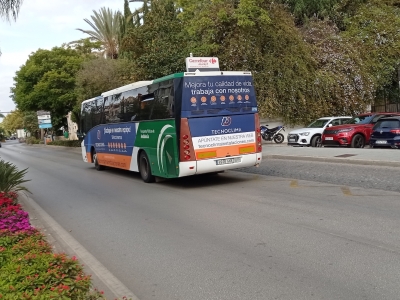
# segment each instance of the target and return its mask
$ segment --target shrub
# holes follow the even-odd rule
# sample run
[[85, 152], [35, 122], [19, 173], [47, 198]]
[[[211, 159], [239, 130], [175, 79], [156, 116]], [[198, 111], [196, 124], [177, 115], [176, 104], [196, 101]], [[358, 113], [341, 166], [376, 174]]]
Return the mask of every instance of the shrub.
[[41, 300], [54, 299], [89, 300], [104, 299], [101, 291], [91, 289], [91, 279], [89, 275], [85, 275], [82, 267], [75, 257], [70, 258], [63, 254], [53, 254], [51, 245], [45, 240], [45, 236], [30, 225], [27, 211], [23, 211], [17, 201], [17, 193], [12, 192], [8, 193], [0, 193], [0, 299], [8, 300], [20, 299]]
[[81, 146], [81, 142], [78, 140], [55, 140], [57, 141], [53, 141], [46, 143], [49, 145], [59, 146], [72, 147], [79, 147]]
[[25, 140], [26, 144], [38, 144], [43, 143], [43, 141], [34, 137], [27, 137]]
[[[43, 235], [37, 233], [33, 235], [29, 236], [24, 233], [16, 233], [14, 239], [12, 233], [10, 238], [16, 242], [6, 246], [0, 246], [0, 299], [86, 299], [85, 295], [89, 293], [91, 285], [91, 281], [90, 276], [84, 274], [82, 266], [78, 262], [75, 257], [69, 258], [64, 254], [52, 254], [51, 247], [44, 239]], [[1, 242], [5, 237], [0, 237]]]
[[0, 160], [0, 192], [4, 193], [8, 193], [14, 191], [14, 192], [22, 190], [29, 191], [26, 187], [21, 186], [21, 184], [30, 181], [25, 179], [24, 178], [28, 170], [26, 169], [19, 171], [15, 165], [11, 163], [7, 162], [3, 160]]

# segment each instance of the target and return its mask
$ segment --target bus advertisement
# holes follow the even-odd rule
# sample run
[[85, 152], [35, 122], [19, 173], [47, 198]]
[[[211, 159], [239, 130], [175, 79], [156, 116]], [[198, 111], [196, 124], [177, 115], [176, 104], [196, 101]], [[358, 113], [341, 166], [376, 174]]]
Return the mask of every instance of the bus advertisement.
[[153, 182], [156, 177], [173, 178], [208, 173], [214, 173], [236, 168], [255, 166], [261, 163], [262, 157], [261, 139], [255, 92], [250, 72], [230, 72], [213, 71], [209, 72], [190, 72], [173, 74], [153, 81], [141, 81], [106, 92], [100, 96], [82, 102], [82, 115], [80, 127], [84, 136], [82, 143], [82, 155], [85, 162], [94, 163], [96, 169], [101, 170], [110, 167], [139, 172], [144, 182]]

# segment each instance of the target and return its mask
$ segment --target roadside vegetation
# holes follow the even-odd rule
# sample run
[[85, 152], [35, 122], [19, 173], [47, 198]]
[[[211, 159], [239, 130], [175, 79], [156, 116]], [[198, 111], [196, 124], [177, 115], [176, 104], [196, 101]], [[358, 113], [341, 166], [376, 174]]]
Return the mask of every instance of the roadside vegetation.
[[81, 141], [77, 140], [57, 140], [49, 142], [48, 141], [47, 145], [59, 146], [70, 147], [81, 147]]
[[[81, 101], [100, 95], [102, 92], [136, 81], [153, 79], [184, 70], [186, 57], [191, 53], [195, 56], [219, 56], [221, 70], [248, 70], [253, 72], [260, 113], [262, 117], [280, 118], [288, 125], [302, 125], [324, 115], [353, 115], [365, 111], [372, 105], [400, 102], [398, 81], [400, 62], [400, 10], [398, 0], [301, 0], [245, 0], [241, 1], [225, 0], [209, 1], [187, 0], [161, 0], [143, 1], [143, 6], [134, 11], [130, 10], [128, 0], [120, 0], [124, 5], [123, 11], [115, 11], [105, 8], [88, 13], [87, 28], [77, 29], [87, 34], [87, 38], [76, 41], [68, 41], [49, 50], [37, 49], [16, 73], [11, 91], [18, 110], [4, 119], [2, 126], [6, 134], [23, 126], [34, 136], [38, 137], [37, 123], [32, 112], [39, 110], [51, 111], [54, 129], [67, 125], [65, 116], [69, 111], [73, 111], [73, 119], [79, 123]], [[14, 5], [3, 17], [16, 18], [18, 5]]]
[[28, 214], [18, 202], [18, 191], [28, 191], [22, 184], [28, 181], [25, 177], [28, 169], [18, 170], [16, 166], [0, 159], [0, 299], [9, 300], [13, 299], [42, 300], [55, 299], [86, 300], [105, 299], [102, 292], [93, 288], [90, 275], [85, 274], [83, 267], [75, 257], [69, 257], [63, 253], [53, 253], [52, 247], [46, 240], [45, 235], [35, 228], [31, 226]]

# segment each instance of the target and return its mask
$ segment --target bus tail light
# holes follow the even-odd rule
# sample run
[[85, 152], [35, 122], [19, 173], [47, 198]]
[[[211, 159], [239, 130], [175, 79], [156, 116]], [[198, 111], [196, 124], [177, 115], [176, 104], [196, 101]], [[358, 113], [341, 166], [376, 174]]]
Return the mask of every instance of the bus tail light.
[[180, 142], [179, 149], [180, 154], [179, 154], [181, 163], [182, 162], [187, 161], [194, 161], [196, 160], [192, 139], [188, 122], [188, 118], [182, 118], [181, 120], [180, 133]]
[[255, 121], [256, 143], [256, 152], [262, 152], [262, 140], [260, 126], [259, 117], [258, 113], [255, 113]]

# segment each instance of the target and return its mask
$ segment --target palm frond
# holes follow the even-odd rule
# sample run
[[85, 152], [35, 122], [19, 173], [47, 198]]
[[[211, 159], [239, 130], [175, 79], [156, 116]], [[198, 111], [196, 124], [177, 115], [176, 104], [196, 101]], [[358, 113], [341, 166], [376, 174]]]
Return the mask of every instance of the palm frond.
[[11, 19], [16, 20], [17, 17], [19, 12], [20, 7], [23, 1], [24, 0], [0, 0], [0, 16], [8, 21]]
[[120, 30], [120, 23], [122, 18], [122, 14], [119, 11], [115, 12], [108, 8], [102, 7], [99, 12], [93, 11], [94, 15], [91, 16], [91, 20], [85, 18], [84, 20], [93, 30], [76, 29], [88, 34], [92, 38], [97, 41], [101, 42], [107, 55], [107, 57], [114, 58], [118, 55], [118, 51], [119, 47], [118, 42], [118, 38]]
[[27, 172], [27, 168], [22, 170], [18, 170], [18, 168], [13, 164], [9, 162], [3, 161], [5, 160], [0, 160], [0, 192], [4, 192], [7, 193], [13, 191], [18, 191], [22, 190], [30, 192], [27, 188], [21, 185], [26, 182], [31, 181], [24, 179]]

